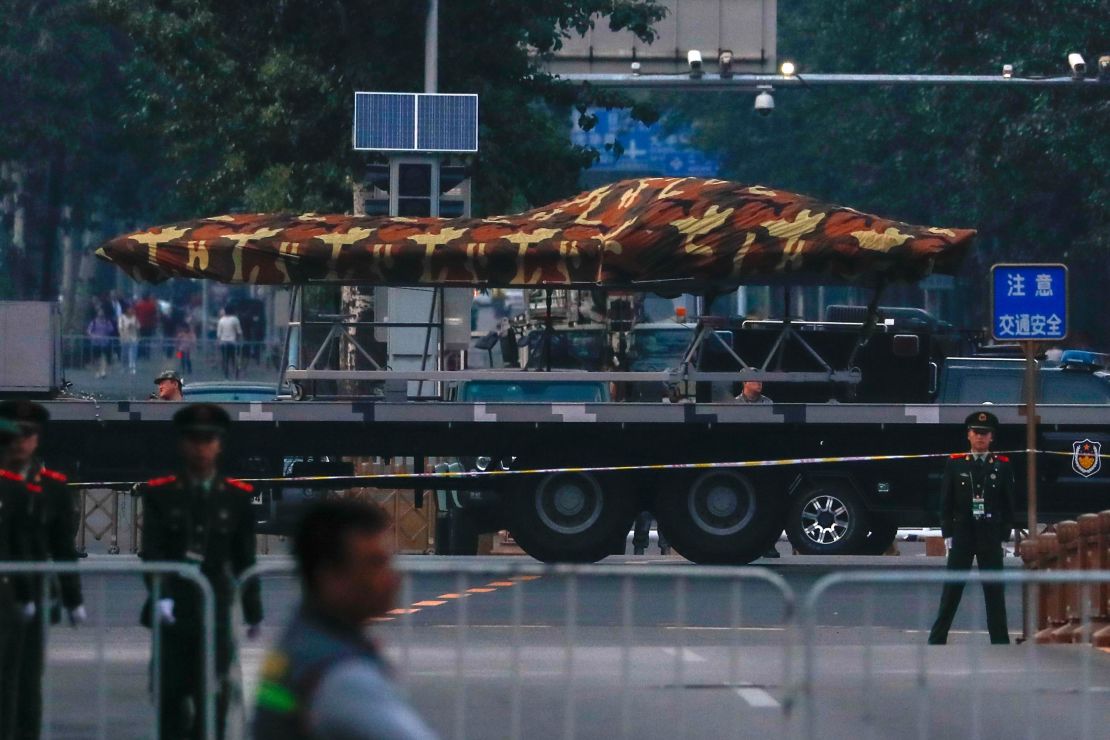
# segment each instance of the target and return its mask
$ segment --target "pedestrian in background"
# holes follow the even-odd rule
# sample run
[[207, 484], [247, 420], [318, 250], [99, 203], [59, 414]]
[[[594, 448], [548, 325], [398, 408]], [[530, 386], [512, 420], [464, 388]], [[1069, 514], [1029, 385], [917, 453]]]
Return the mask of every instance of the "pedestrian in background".
[[[160, 599], [145, 603], [140, 622], [151, 627], [155, 618], [162, 624], [161, 663], [153, 668], [160, 687], [162, 739], [204, 738], [202, 687], [215, 698], [217, 737], [222, 739], [230, 694], [229, 670], [234, 658], [232, 613], [235, 579], [255, 563], [255, 515], [252, 508], [253, 490], [248, 484], [220, 475], [218, 465], [224, 439], [230, 427], [230, 417], [221, 407], [210, 404], [192, 404], [175, 413], [172, 420], [179, 437], [180, 473], [149, 481], [143, 494], [144, 530], [140, 557], [147, 562], [164, 561], [195, 564], [212, 585], [216, 614], [215, 637], [217, 686], [204, 686], [202, 616], [202, 601], [193, 583], [165, 576]], [[252, 580], [242, 590], [242, 608], [250, 639], [257, 636], [263, 615], [258, 580]]]
[[134, 316], [138, 323], [139, 338], [145, 340], [141, 356], [146, 357], [150, 351], [151, 341], [158, 325], [159, 317], [159, 307], [150, 292], [146, 292], [139, 301], [134, 304]]
[[119, 320], [118, 333], [127, 370], [131, 374], [136, 374], [136, 366], [140, 336], [140, 326], [134, 307], [128, 306]]
[[97, 378], [105, 378], [107, 374], [108, 363], [113, 333], [113, 328], [102, 307], [97, 306], [94, 317], [87, 326], [86, 333], [90, 340], [92, 355], [96, 368], [95, 374]]
[[[18, 426], [21, 435], [8, 446], [5, 468], [21, 476], [30, 491], [27, 522], [28, 554], [31, 560], [74, 563], [78, 557], [74, 541], [78, 520], [74, 497], [68, 489], [66, 476], [45, 466], [38, 456], [40, 438], [50, 416], [43, 406], [27, 400], [0, 401], [0, 419]], [[20, 740], [39, 740], [42, 721], [42, 684], [44, 665], [45, 639], [42, 617], [28, 619], [22, 627], [20, 638], [21, 650], [18, 673], [19, 695], [16, 717], [16, 737]], [[57, 578], [58, 589], [52, 580], [42, 577], [28, 579], [35, 615], [50, 614], [53, 622], [59, 617], [55, 602], [59, 595], [70, 624], [75, 627], [87, 621], [79, 576], [65, 573]]]
[[[0, 740], [9, 740], [14, 737], [18, 703], [18, 681], [21, 647], [21, 634], [23, 625], [34, 617], [34, 607], [26, 577], [0, 573]], [[0, 418], [0, 564], [30, 560], [27, 525], [29, 492], [21, 476], [5, 467], [11, 447], [22, 436], [19, 427], [8, 420]]]
[[217, 340], [221, 355], [222, 367], [225, 378], [230, 378], [233, 372], [236, 379], [239, 375], [237, 356], [238, 343], [242, 340], [243, 334], [238, 317], [233, 314], [229, 313], [227, 309], [221, 309], [216, 329]]
[[302, 581], [302, 602], [278, 643], [269, 652], [261, 669], [253, 736], [259, 740], [362, 739], [431, 740], [435, 735], [393, 686], [388, 665], [375, 644], [364, 634], [364, 626], [371, 618], [383, 615], [393, 608], [400, 580], [392, 567], [392, 544], [388, 517], [380, 507], [354, 500], [333, 499], [320, 502], [306, 511], [294, 539], [293, 549]]
[[744, 381], [742, 384], [742, 391], [735, 399], [737, 402], [756, 405], [761, 404], [769, 404], [773, 403], [771, 399], [762, 394], [763, 384], [761, 381]]
[[197, 338], [189, 319], [184, 319], [178, 327], [175, 338], [175, 350], [180, 366], [181, 372], [185, 374], [191, 374], [193, 371], [191, 356], [196, 346]]
[[[977, 559], [980, 570], [1001, 570], [1003, 566], [1002, 543], [1010, 538], [1014, 521], [1013, 501], [1014, 475], [1008, 458], [990, 452], [998, 418], [988, 412], [974, 412], [964, 420], [971, 452], [952, 456], [947, 462], [941, 484], [941, 530], [950, 548], [947, 563], [948, 571], [970, 571], [973, 561]], [[1009, 644], [1009, 638], [1003, 588], [1001, 583], [983, 583], [983, 589], [991, 644]], [[938, 615], [929, 635], [929, 644], [945, 644], [964, 589], [964, 582], [944, 584]]]

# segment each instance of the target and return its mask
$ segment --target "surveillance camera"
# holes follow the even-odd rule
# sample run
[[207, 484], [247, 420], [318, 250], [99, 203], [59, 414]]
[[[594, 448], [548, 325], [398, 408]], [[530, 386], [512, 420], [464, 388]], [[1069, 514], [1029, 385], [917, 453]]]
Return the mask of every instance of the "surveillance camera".
[[1071, 69], [1073, 78], [1080, 79], [1086, 75], [1086, 65], [1082, 55], [1076, 52], [1068, 53], [1068, 63]]
[[720, 77], [726, 79], [733, 77], [733, 55], [731, 50], [722, 50], [719, 55], [718, 61]]
[[756, 113], [762, 116], [768, 116], [774, 111], [774, 99], [772, 94], [766, 90], [762, 90], [756, 97], [754, 103], [754, 109]]
[[697, 50], [690, 50], [687, 55], [687, 59], [691, 77], [700, 77], [703, 73], [703, 64], [701, 52]]
[[1014, 68], [1012, 64], [1004, 64], [1002, 70], [1002, 77], [1005, 79], [1011, 79], [1013, 76]]
[[641, 63], [637, 61], [633, 61], [630, 66], [631, 66], [631, 73], [638, 76], [641, 71]]

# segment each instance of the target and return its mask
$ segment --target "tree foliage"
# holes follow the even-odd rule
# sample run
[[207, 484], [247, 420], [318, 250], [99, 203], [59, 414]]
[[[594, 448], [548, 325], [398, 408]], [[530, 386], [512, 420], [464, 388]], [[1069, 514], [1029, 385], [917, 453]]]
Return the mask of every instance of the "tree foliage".
[[[352, 151], [350, 141], [355, 90], [422, 91], [426, 3], [409, 0], [356, 1], [286, 0], [266, 4], [239, 0], [94, 0], [96, 6], [130, 37], [135, 53], [124, 69], [134, 104], [127, 125], [159, 134], [177, 170], [181, 207], [194, 214], [228, 208], [343, 211], [350, 207], [350, 177], [362, 168], [367, 156]], [[580, 170], [595, 154], [572, 146], [551, 107], [621, 102], [618, 96], [589, 96], [540, 72], [536, 56], [559, 48], [568, 34], [584, 32], [600, 14], [614, 28], [629, 28], [645, 39], [652, 38], [651, 25], [664, 11], [651, 0], [481, 0], [470, 3], [440, 3], [439, 91], [479, 93], [481, 104], [479, 153], [472, 163], [481, 206], [496, 211], [517, 202], [545, 202], [573, 191]]]

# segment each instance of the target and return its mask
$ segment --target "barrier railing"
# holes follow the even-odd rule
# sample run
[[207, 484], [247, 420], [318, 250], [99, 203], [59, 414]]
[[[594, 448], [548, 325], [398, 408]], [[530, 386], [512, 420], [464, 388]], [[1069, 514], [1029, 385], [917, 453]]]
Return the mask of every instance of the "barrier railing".
[[[1090, 636], [1094, 616], [1089, 595], [1110, 582], [1110, 571], [1060, 572], [951, 571], [939, 572], [902, 570], [885, 572], [845, 571], [820, 578], [805, 597], [799, 614], [804, 654], [796, 698], [801, 708], [800, 737], [818, 737], [834, 716], [836, 722], [856, 729], [861, 737], [886, 737], [893, 731], [918, 738], [959, 736], [970, 738], [1009, 736], [1009, 732], [995, 723], [988, 731], [985, 724], [1007, 712], [1019, 712], [1025, 737], [1051, 736], [1083, 739], [1103, 736], [1093, 707], [1105, 707], [1105, 694], [1110, 688], [1092, 681], [1096, 651], [1089, 646], [1059, 647], [1042, 645], [1032, 638], [1018, 649], [986, 647], [986, 633], [959, 634], [953, 649], [928, 646], [926, 636], [937, 606], [940, 587], [948, 583], [1017, 585], [1035, 594], [1025, 602], [1030, 624], [1039, 624], [1037, 591], [1069, 587], [1079, 591], [1075, 628]], [[983, 598], [972, 589], [965, 589], [963, 623], [984, 624]], [[1041, 694], [1080, 697], [1077, 712], [1065, 712], [1058, 697], [1047, 705]], [[877, 726], [890, 720], [889, 707], [901, 707], [899, 728]], [[907, 607], [915, 618], [912, 639], [904, 636]], [[953, 677], [967, 676], [966, 685], [953, 693]], [[822, 671], [821, 659], [834, 662], [831, 674]], [[846, 634], [856, 628], [863, 629], [857, 640]], [[1047, 717], [1051, 731], [1039, 726]], [[1010, 625], [1018, 621], [1011, 612]]]
[[[96, 666], [91, 688], [95, 693], [96, 721], [95, 738], [116, 738], [122, 736], [118, 729], [108, 725], [109, 700], [107, 694], [106, 667], [111, 655], [104, 639], [108, 627], [110, 604], [103, 581], [105, 576], [128, 577], [150, 576], [150, 604], [156, 604], [162, 593], [162, 580], [169, 575], [189, 582], [197, 588], [201, 598], [202, 651], [196, 658], [203, 663], [202, 707], [198, 708], [206, 738], [216, 738], [215, 692], [216, 682], [215, 657], [215, 601], [211, 585], [195, 566], [175, 563], [95, 562], [71, 563], [2, 561], [0, 565], [0, 575], [17, 578], [48, 579], [62, 575], [77, 574], [84, 578], [83, 589], [91, 618], [90, 625], [100, 622], [93, 655]], [[44, 660], [42, 737], [54, 738], [53, 709], [50, 674], [51, 606], [40, 593], [35, 619], [39, 621], [43, 644]], [[158, 670], [160, 666], [163, 636], [160, 620], [153, 613], [151, 631], [151, 677], [150, 684], [154, 707], [151, 737], [160, 737], [160, 713], [163, 697], [159, 696]], [[95, 600], [90, 600], [89, 576], [101, 576], [101, 587], [96, 592]], [[125, 624], [136, 627], [137, 611], [125, 616]], [[68, 730], [74, 729], [71, 718], [64, 723]], [[82, 731], [81, 738], [90, 736]], [[81, 629], [94, 629], [90, 626]]]
[[[525, 562], [454, 562], [403, 559], [397, 566], [403, 578], [398, 606], [376, 626], [419, 710], [444, 737], [538, 737], [527, 718], [554, 713], [561, 728], [545, 727], [541, 736], [638, 738], [638, 717], [662, 695], [669, 698], [668, 737], [701, 737], [693, 704], [706, 700], [706, 689], [716, 689], [728, 712], [764, 712], [764, 735], [786, 737], [788, 704], [775, 697], [766, 675], [778, 673], [782, 692], [790, 694], [795, 595], [782, 577], [766, 569], [745, 567], [692, 568], [651, 565], [549, 565]], [[261, 564], [244, 573], [239, 586], [254, 578], [290, 577], [294, 571], [291, 562]], [[507, 700], [507, 716], [492, 719], [472, 707], [502, 693]], [[242, 665], [246, 701], [253, 702], [253, 665]], [[474, 723], [495, 721], [497, 730]], [[753, 663], [749, 652], [757, 651], [762, 659]], [[759, 677], [745, 678], [754, 669]]]

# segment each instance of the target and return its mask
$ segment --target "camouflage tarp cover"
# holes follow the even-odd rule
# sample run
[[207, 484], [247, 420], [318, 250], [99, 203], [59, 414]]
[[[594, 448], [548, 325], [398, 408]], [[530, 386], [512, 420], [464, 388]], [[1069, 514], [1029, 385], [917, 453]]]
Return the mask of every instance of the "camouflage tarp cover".
[[207, 278], [230, 283], [280, 284], [318, 281], [402, 285], [684, 287], [724, 287], [776, 278], [918, 280], [934, 272], [953, 273], [967, 252], [975, 231], [910, 225], [764, 187], [693, 178], [650, 178], [620, 182], [518, 215], [468, 219], [249, 214], [219, 216], [153, 228], [113, 239], [97, 249], [98, 256], [119, 266], [137, 280], [159, 282], [171, 277]]

